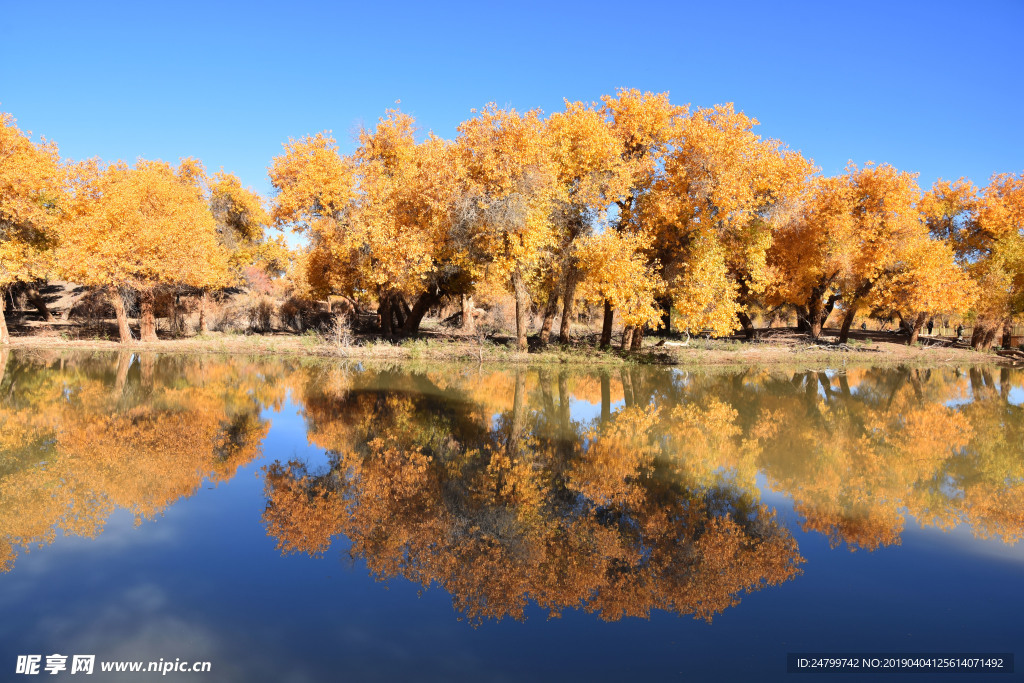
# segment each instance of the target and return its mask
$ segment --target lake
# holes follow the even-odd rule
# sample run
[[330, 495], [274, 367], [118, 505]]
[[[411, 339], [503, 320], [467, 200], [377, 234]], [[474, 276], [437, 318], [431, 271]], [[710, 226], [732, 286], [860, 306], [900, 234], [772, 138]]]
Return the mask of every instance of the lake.
[[[66, 656], [70, 681], [73, 655], [94, 655], [92, 680], [327, 681], [908, 680], [907, 674], [786, 673], [790, 653], [1018, 653], [1024, 640], [1024, 372], [998, 367], [711, 371], [635, 366], [597, 369], [458, 365], [364, 365], [321, 359], [0, 351], [0, 665], [4, 680], [24, 680], [33, 654], [44, 677], [49, 654]], [[101, 663], [136, 662], [173, 666], [209, 661], [210, 673], [103, 672]], [[912, 680], [1010, 680], [1015, 674], [950, 671], [908, 677]]]

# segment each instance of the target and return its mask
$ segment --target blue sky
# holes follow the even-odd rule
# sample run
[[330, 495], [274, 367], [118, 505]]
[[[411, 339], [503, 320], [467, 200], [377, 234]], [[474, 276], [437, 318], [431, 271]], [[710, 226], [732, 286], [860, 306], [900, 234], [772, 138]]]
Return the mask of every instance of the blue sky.
[[374, 123], [398, 99], [425, 130], [451, 137], [457, 124], [487, 102], [556, 112], [563, 98], [593, 100], [620, 87], [670, 92], [674, 102], [703, 106], [729, 102], [761, 121], [761, 134], [779, 138], [815, 160], [827, 174], [840, 172], [848, 160], [885, 162], [921, 174], [921, 185], [963, 175], [983, 184], [993, 172], [1024, 172], [1024, 69], [1021, 58], [1024, 0], [897, 2], [616, 2], [317, 3], [303, 0], [273, 3], [127, 3], [0, 0], [4, 29], [0, 47], [0, 110], [14, 114], [21, 128], [57, 141], [65, 157], [115, 159], [199, 157], [212, 170], [232, 170], [257, 191], [270, 192], [265, 169], [287, 139], [331, 128], [345, 152], [351, 149], [355, 130]]

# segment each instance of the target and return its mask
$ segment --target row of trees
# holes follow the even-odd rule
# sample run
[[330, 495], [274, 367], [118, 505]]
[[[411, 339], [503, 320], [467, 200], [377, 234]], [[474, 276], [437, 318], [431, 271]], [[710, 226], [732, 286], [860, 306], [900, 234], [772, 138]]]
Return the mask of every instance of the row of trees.
[[[602, 345], [609, 345], [615, 313], [625, 327], [623, 346], [639, 347], [645, 330], [671, 323], [680, 330], [754, 334], [753, 313], [783, 308], [796, 312], [801, 327], [816, 339], [833, 312], [842, 315], [842, 342], [858, 312], [901, 319], [914, 339], [928, 319], [937, 314], [961, 314], [974, 320], [974, 347], [989, 348], [1024, 308], [1024, 176], [999, 174], [981, 191], [965, 180], [940, 182], [923, 194], [914, 175], [886, 165], [849, 166], [840, 176], [826, 177], [800, 154], [753, 132], [757, 121], [727, 105], [692, 110], [672, 103], [666, 95], [623, 90], [596, 103], [567, 102], [564, 111], [548, 115], [489, 106], [460, 125], [454, 141], [430, 135], [418, 141], [413, 117], [391, 109], [373, 130], [362, 131], [355, 152], [344, 156], [327, 132], [289, 141], [268, 170], [276, 195], [268, 208], [230, 174], [208, 178], [197, 163], [186, 159], [177, 170], [163, 163], [62, 165], [52, 144], [34, 144], [4, 118], [0, 175], [0, 286], [42, 280], [55, 272], [93, 286], [139, 290], [143, 306], [158, 286], [223, 287], [235, 267], [254, 253], [238, 246], [268, 245], [262, 233], [271, 226], [293, 229], [306, 238], [287, 269], [297, 291], [311, 299], [340, 294], [378, 311], [382, 333], [416, 334], [425, 313], [442, 300], [461, 298], [468, 307], [481, 288], [503, 287], [515, 299], [518, 346], [524, 349], [531, 313], [542, 313], [541, 342], [546, 344], [559, 317], [559, 339], [567, 342], [580, 305], [604, 306]], [[274, 268], [284, 268], [280, 259], [261, 257]], [[143, 325], [143, 338], [153, 338], [151, 326]]]
[[[206, 328], [205, 307], [208, 292], [238, 284], [243, 268], [256, 264], [272, 271], [282, 271], [288, 260], [282, 239], [268, 240], [263, 232], [271, 222], [261, 197], [243, 186], [235, 175], [220, 172], [209, 176], [199, 162], [184, 158], [176, 168], [164, 162], [139, 160], [133, 167], [121, 162], [105, 165], [95, 160], [80, 162], [62, 161], [54, 143], [33, 143], [7, 115], [0, 115], [0, 295], [16, 284], [33, 287], [56, 277], [106, 291], [116, 314], [122, 343], [132, 337], [124, 302], [126, 295], [139, 296], [141, 340], [156, 341], [154, 300], [160, 289], [183, 289], [202, 299], [200, 327]], [[7, 297], [0, 297], [0, 344], [9, 342], [3, 310]]]
[[602, 345], [609, 344], [613, 312], [618, 312], [626, 329], [622, 343], [638, 347], [644, 330], [672, 320], [679, 329], [728, 334], [738, 327], [753, 335], [752, 311], [786, 307], [796, 310], [801, 326], [815, 339], [836, 307], [842, 312], [841, 342], [859, 311], [901, 318], [914, 341], [927, 320], [937, 313], [970, 314], [976, 321], [973, 345], [987, 349], [1024, 305], [1024, 177], [999, 174], [980, 192], [967, 181], [940, 182], [923, 195], [914, 175], [886, 165], [849, 166], [841, 176], [825, 177], [803, 156], [753, 132], [756, 121], [728, 105], [690, 111], [661, 95], [625, 90], [596, 104], [566, 102], [565, 111], [549, 115], [489, 107], [461, 125], [453, 142], [431, 136], [417, 143], [411, 116], [390, 110], [374, 131], [363, 131], [354, 155], [341, 156], [334, 140], [324, 133], [290, 142], [271, 167], [271, 179], [278, 192], [274, 220], [296, 226], [310, 238], [301, 271], [312, 293], [336, 292], [378, 300], [384, 328], [391, 330], [391, 307], [411, 309], [403, 329], [414, 334], [425, 309], [442, 296], [470, 296], [482, 280], [498, 281], [516, 298], [518, 346], [525, 348], [528, 310], [543, 310], [541, 341], [546, 343], [554, 319], [561, 310], [560, 339], [566, 340], [579, 302], [605, 305]]

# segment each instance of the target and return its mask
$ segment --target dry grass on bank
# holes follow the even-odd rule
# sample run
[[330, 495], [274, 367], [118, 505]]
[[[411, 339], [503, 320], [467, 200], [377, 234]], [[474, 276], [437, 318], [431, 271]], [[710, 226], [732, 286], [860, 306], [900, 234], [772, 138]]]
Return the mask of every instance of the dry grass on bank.
[[275, 330], [266, 334], [213, 333], [164, 339], [154, 343], [134, 342], [126, 347], [92, 327], [86, 330], [67, 322], [21, 328], [12, 339], [12, 348], [48, 348], [117, 351], [126, 348], [135, 351], [268, 355], [301, 355], [384, 361], [425, 360], [489, 363], [599, 365], [637, 363], [689, 366], [791, 366], [836, 367], [850, 364], [889, 365], [969, 365], [1010, 361], [992, 353], [980, 353], [956, 344], [949, 338], [924, 338], [917, 346], [906, 346], [905, 338], [882, 332], [856, 331], [846, 345], [837, 345], [834, 331], [827, 330], [816, 344], [792, 329], [764, 330], [756, 340], [647, 337], [642, 350], [635, 353], [598, 349], [596, 335], [589, 335], [565, 346], [553, 343], [541, 349], [533, 337], [529, 353], [518, 352], [510, 335], [471, 336], [430, 325], [415, 339], [386, 339], [374, 334], [306, 332], [302, 335]]

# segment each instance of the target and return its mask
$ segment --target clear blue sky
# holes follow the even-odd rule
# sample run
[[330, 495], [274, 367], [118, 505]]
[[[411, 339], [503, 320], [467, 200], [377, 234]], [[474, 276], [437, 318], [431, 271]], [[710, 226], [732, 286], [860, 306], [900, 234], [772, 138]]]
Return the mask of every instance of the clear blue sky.
[[620, 87], [670, 92], [674, 102], [705, 106], [731, 101], [761, 122], [761, 134], [781, 139], [815, 160], [827, 174], [840, 172], [848, 160], [886, 162], [918, 173], [925, 188], [937, 177], [968, 177], [983, 184], [993, 172], [1024, 172], [1024, 0], [845, 2], [594, 2], [338, 3], [298, 0], [274, 3], [66, 2], [0, 0], [0, 110], [14, 114], [21, 128], [57, 141], [65, 157], [115, 159], [199, 157], [210, 169], [235, 171], [248, 186], [269, 193], [265, 169], [287, 139], [331, 128], [346, 152], [359, 125], [372, 125], [398, 98], [424, 129], [450, 138], [457, 124], [490, 100], [521, 109], [559, 110], [563, 98], [593, 100]]

